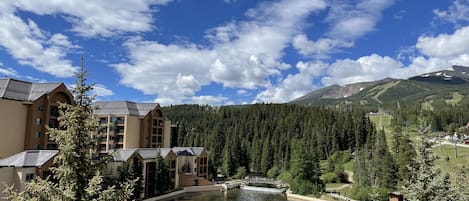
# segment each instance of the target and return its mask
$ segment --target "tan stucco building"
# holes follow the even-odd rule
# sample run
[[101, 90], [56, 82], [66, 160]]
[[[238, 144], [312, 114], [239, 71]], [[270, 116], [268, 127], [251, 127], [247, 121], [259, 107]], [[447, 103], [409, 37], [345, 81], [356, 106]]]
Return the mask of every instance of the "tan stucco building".
[[97, 101], [94, 106], [95, 108], [93, 113], [94, 117], [98, 119], [103, 128], [100, 133], [100, 144], [97, 148], [99, 152], [103, 153], [118, 149], [149, 148], [170, 148], [170, 142], [171, 122], [164, 117], [159, 104], [155, 103], [136, 103], [128, 101]]
[[58, 124], [59, 108], [58, 110], [59, 103], [66, 103], [71, 104], [74, 98], [63, 83], [34, 83], [7, 78], [0, 79], [0, 80], [0, 115], [0, 138], [3, 142], [0, 147], [0, 159], [7, 157], [25, 150], [33, 149], [37, 150], [42, 149], [57, 149], [56, 145], [50, 141], [47, 135], [47, 127], [57, 128]]
[[0, 200], [6, 200], [6, 196], [3, 192], [7, 186], [15, 185], [15, 190], [23, 191], [26, 183], [32, 180], [37, 177], [45, 178], [51, 174], [50, 167], [52, 166], [53, 158], [58, 152], [57, 150], [28, 150], [16, 154], [6, 158], [0, 160]]

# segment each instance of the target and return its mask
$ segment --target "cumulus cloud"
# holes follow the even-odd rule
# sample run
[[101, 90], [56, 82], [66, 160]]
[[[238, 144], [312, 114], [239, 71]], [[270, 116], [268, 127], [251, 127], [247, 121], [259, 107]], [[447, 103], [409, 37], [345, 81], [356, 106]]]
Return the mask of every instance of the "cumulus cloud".
[[393, 0], [363, 0], [355, 3], [338, 0], [336, 1], [330, 1], [328, 7], [329, 7], [329, 11], [325, 21], [327, 23], [331, 26], [330, 30], [322, 36], [316, 40], [309, 39], [305, 34], [300, 34], [294, 38], [293, 47], [298, 50], [299, 53], [305, 56], [327, 57], [328, 54], [337, 51], [342, 48], [349, 48], [353, 46], [356, 39], [374, 30], [377, 23], [381, 18], [381, 12], [393, 3]]
[[266, 89], [258, 94], [254, 102], [266, 102], [281, 103], [290, 101], [310, 92], [319, 86], [314, 86], [313, 82], [314, 78], [322, 75], [327, 67], [327, 64], [322, 62], [298, 62], [296, 66], [299, 72], [299, 73], [293, 75], [289, 75], [284, 79], [276, 86], [271, 86]]
[[[0, 68], [0, 74], [2, 74], [6, 76], [16, 76], [18, 75], [17, 71], [12, 68]], [[1, 64], [0, 66], [2, 66]]]
[[454, 0], [452, 4], [448, 9], [449, 10], [443, 10], [437, 9], [433, 10], [436, 19], [445, 21], [457, 25], [461, 22], [468, 22], [469, 20], [469, 0]]
[[4, 2], [0, 3], [0, 4], [0, 31], [0, 46], [4, 48], [13, 58], [17, 59], [20, 64], [31, 66], [37, 70], [59, 77], [67, 77], [72, 76], [77, 69], [76, 67], [72, 66], [71, 61], [64, 59], [66, 55], [73, 46], [66, 36], [59, 34], [54, 34], [51, 36], [40, 29], [34, 21], [30, 20], [25, 21], [13, 14], [15, 9]]
[[335, 84], [344, 85], [359, 82], [373, 81], [389, 77], [399, 78], [404, 77], [400, 71], [403, 66], [401, 63], [389, 57], [385, 56], [384, 57], [376, 54], [371, 54], [373, 55], [361, 57], [356, 60], [346, 59], [337, 61], [331, 64], [328, 68], [327, 72], [327, 76], [322, 79], [323, 84], [327, 86], [328, 85]]
[[94, 85], [93, 89], [92, 94], [97, 96], [99, 97], [110, 96], [114, 95], [114, 92], [106, 87], [106, 86], [99, 84], [95, 84], [97, 85]]
[[297, 49], [300, 54], [305, 55], [315, 55], [315, 56], [320, 58], [324, 58], [328, 57], [328, 55], [339, 48], [348, 48], [353, 46], [353, 42], [349, 42], [339, 39], [325, 38], [321, 38], [316, 41], [310, 41], [305, 34], [301, 34], [294, 37], [293, 42], [293, 46]]
[[4, 48], [9, 54], [21, 64], [30, 66], [39, 71], [47, 73], [59, 77], [68, 77], [73, 76], [77, 69], [66, 57], [72, 50], [80, 47], [71, 42], [67, 36], [61, 33], [49, 33], [42, 30], [32, 19], [23, 19], [17, 15], [18, 11], [22, 11], [32, 13], [38, 15], [51, 15], [61, 17], [72, 24], [70, 30], [81, 36], [88, 37], [108, 37], [131, 32], [143, 32], [153, 30], [153, 15], [156, 11], [152, 5], [164, 5], [172, 0], [157, 0], [153, 1], [141, 0], [116, 0], [111, 3], [103, 1], [71, 1], [67, 0], [47, 1], [11, 0], [0, 1], [0, 36], [0, 46]]
[[232, 104], [232, 102], [230, 102], [228, 97], [220, 96], [196, 96], [192, 97], [190, 102], [194, 104], [200, 104], [205, 105], [203, 104], [212, 105], [223, 105]]
[[319, 0], [283, 0], [283, 1], [263, 3], [257, 7], [246, 11], [246, 21], [233, 21], [211, 29], [207, 31], [206, 38], [211, 44], [203, 47], [190, 43], [175, 45], [171, 44], [167, 45], [154, 41], [146, 41], [140, 38], [133, 38], [124, 44], [130, 55], [129, 62], [114, 64], [112, 65], [122, 77], [121, 83], [125, 85], [142, 91], [146, 94], [158, 94], [157, 102], [175, 101], [173, 103], [181, 103], [194, 94], [204, 86], [214, 82], [219, 83], [226, 87], [253, 89], [270, 86], [269, 76], [279, 76], [282, 71], [287, 69], [291, 66], [282, 62], [283, 52], [289, 45], [293, 37], [299, 33], [307, 16], [314, 12], [325, 8], [326, 4]]
[[106, 1], [95, 1], [91, 0], [79, 1], [59, 0], [51, 1], [8, 0], [19, 9], [41, 15], [59, 15], [72, 24], [71, 30], [82, 36], [89, 37], [107, 37], [129, 32], [143, 32], [152, 30], [153, 13], [157, 11], [150, 7], [156, 5], [164, 5], [172, 0], [157, 0], [153, 1], [141, 0], [115, 0], [110, 3]]
[[419, 37], [416, 46], [422, 53], [428, 56], [441, 57], [450, 57], [469, 53], [469, 46], [461, 44], [469, 44], [469, 26], [461, 28], [457, 30], [452, 34], [441, 34], [435, 37], [429, 36], [423, 36]]

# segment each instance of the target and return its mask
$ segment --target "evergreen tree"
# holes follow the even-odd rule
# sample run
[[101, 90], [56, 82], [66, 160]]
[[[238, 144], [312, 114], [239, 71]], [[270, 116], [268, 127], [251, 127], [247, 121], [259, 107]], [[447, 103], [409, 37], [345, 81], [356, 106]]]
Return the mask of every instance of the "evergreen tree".
[[292, 141], [291, 166], [290, 172], [292, 177], [291, 188], [294, 193], [303, 194], [303, 195], [312, 193], [317, 194], [324, 190], [324, 184], [320, 178], [321, 172], [319, 163], [319, 159], [315, 155], [315, 154], [309, 151], [302, 139], [295, 139]]
[[415, 159], [415, 167], [409, 167], [410, 177], [406, 186], [403, 187], [403, 193], [405, 198], [410, 201], [444, 200], [460, 200], [460, 197], [452, 187], [449, 180], [449, 175], [442, 178], [440, 176], [440, 170], [435, 167], [434, 163], [437, 158], [432, 154], [431, 147], [426, 137], [428, 129], [425, 125], [419, 129], [421, 136], [421, 143], [419, 146], [417, 155]]
[[38, 178], [34, 181], [26, 185], [24, 193], [16, 193], [9, 189], [9, 199], [14, 200], [27, 200], [22, 194], [27, 194], [30, 200], [78, 201], [99, 200], [125, 200], [130, 198], [135, 181], [127, 181], [120, 184], [118, 191], [115, 186], [108, 187], [104, 187], [103, 182], [104, 179], [99, 170], [106, 161], [102, 160], [96, 161], [92, 160], [91, 150], [93, 149], [95, 144], [93, 140], [90, 136], [91, 132], [97, 131], [99, 126], [98, 121], [92, 117], [92, 103], [93, 97], [88, 94], [93, 89], [92, 85], [86, 85], [86, 79], [87, 73], [83, 68], [83, 58], [80, 72], [76, 73], [76, 82], [72, 92], [75, 98], [75, 104], [71, 105], [62, 103], [60, 105], [59, 129], [49, 128], [48, 133], [52, 141], [57, 143], [59, 151], [54, 160], [53, 179], [49, 178], [45, 179]]
[[155, 169], [156, 175], [155, 173], [156, 187], [156, 195], [160, 195], [165, 193], [169, 190], [172, 189], [168, 162], [162, 157], [160, 149], [158, 149], [156, 157], [156, 162]]

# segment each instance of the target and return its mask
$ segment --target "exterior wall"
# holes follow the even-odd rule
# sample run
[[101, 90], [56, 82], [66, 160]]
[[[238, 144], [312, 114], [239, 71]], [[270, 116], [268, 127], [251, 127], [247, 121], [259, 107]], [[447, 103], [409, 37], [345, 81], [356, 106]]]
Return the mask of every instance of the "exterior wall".
[[125, 121], [124, 142], [123, 149], [139, 148], [140, 134], [140, 127], [141, 123], [139, 118], [134, 116], [126, 116]]
[[15, 172], [15, 168], [11, 167], [3, 167], [1, 168], [0, 169], [0, 176], [1, 180], [0, 187], [0, 200], [8, 200], [5, 198], [6, 196], [7, 195], [2, 192], [8, 187], [12, 185], [18, 186], [20, 184], [19, 180], [16, 176]]
[[151, 146], [150, 142], [151, 134], [152, 117], [151, 113], [149, 113], [141, 120], [140, 133], [140, 148], [150, 148]]
[[26, 126], [27, 114], [28, 106], [23, 104], [18, 101], [0, 99], [0, 117], [0, 129], [1, 127], [0, 135], [0, 139], [4, 142], [8, 143], [3, 143], [0, 147], [0, 159], [4, 158], [23, 151], [24, 145], [25, 136], [24, 135]]
[[18, 190], [19, 191], [23, 191], [25, 186], [25, 184], [27, 181], [27, 176], [28, 174], [32, 174], [34, 175], [33, 178], [37, 177], [36, 176], [36, 168], [34, 167], [29, 167], [25, 168], [16, 168], [16, 174], [20, 182], [20, 184]]
[[167, 120], [164, 121], [164, 125], [163, 142], [163, 147], [161, 148], [171, 148], [170, 142], [171, 144], [171, 121]]
[[[26, 131], [23, 131], [25, 138], [23, 142], [24, 144], [24, 150], [41, 149], [56, 149], [55, 143], [51, 142], [46, 134], [47, 132], [47, 126], [55, 128], [59, 127], [58, 126], [58, 109], [59, 103], [64, 103], [73, 104], [73, 97], [63, 83], [61, 85], [49, 93], [44, 95], [36, 100], [28, 106], [27, 116], [26, 123]], [[39, 135], [35, 134], [39, 131]]]
[[208, 155], [206, 151], [204, 150], [200, 155], [197, 160], [197, 174], [199, 177], [203, 177], [207, 179], [208, 177]]

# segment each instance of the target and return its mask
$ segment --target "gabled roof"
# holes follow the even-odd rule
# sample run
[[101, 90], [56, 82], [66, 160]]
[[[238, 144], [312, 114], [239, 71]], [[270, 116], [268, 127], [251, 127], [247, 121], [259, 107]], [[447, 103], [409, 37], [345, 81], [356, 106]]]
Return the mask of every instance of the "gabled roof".
[[0, 160], [0, 167], [39, 167], [43, 165], [53, 158], [58, 152], [58, 150], [28, 150], [21, 152], [12, 156]]
[[138, 103], [127, 101], [98, 101], [94, 103], [96, 108], [93, 113], [96, 115], [127, 115], [143, 117], [146, 115], [156, 107], [160, 106], [156, 103]]
[[63, 83], [33, 83], [14, 79], [8, 78], [0, 78], [0, 98], [7, 99], [22, 101], [34, 101], [46, 94], [49, 93], [61, 85]]
[[200, 156], [200, 154], [206, 149], [203, 147], [173, 147], [172, 149], [177, 156]]
[[115, 150], [113, 153], [109, 154], [113, 157], [114, 161], [118, 161], [123, 162], [128, 161], [129, 158], [136, 153], [137, 149], [117, 149], [119, 150]]
[[160, 151], [160, 155], [164, 158], [172, 151], [171, 148], [141, 148], [137, 150], [139, 154], [142, 158], [143, 159], [155, 159], [159, 149]]

